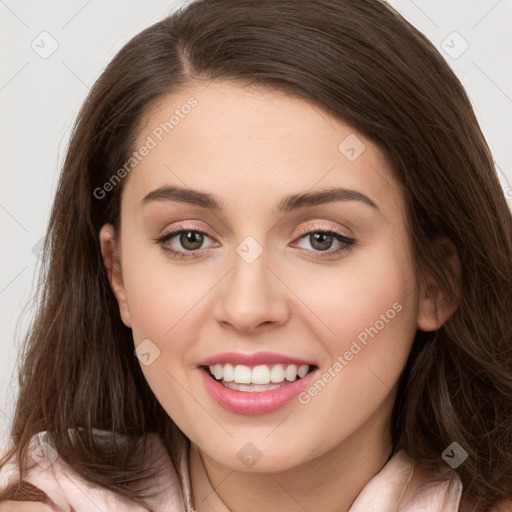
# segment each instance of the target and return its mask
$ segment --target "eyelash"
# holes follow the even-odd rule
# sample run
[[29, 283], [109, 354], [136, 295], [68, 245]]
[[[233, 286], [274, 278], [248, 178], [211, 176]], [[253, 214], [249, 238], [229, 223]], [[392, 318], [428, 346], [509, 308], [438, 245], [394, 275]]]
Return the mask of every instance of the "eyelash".
[[[320, 233], [335, 237], [340, 242], [343, 244], [339, 249], [324, 251], [311, 251], [322, 254], [318, 256], [313, 256], [314, 258], [319, 259], [329, 258], [349, 250], [353, 248], [356, 244], [356, 240], [345, 235], [333, 229], [321, 229], [315, 228], [301, 234], [298, 239], [304, 238], [312, 234]], [[209, 235], [205, 232], [191, 227], [179, 226], [179, 229], [175, 230], [160, 237], [154, 240], [160, 247], [174, 259], [190, 259], [189, 254], [200, 252], [202, 249], [185, 251], [176, 250], [171, 248], [165, 244], [171, 239], [180, 234], [188, 232], [198, 233], [207, 236]], [[195, 256], [190, 257], [195, 259]], [[303, 249], [309, 251], [311, 250]]]

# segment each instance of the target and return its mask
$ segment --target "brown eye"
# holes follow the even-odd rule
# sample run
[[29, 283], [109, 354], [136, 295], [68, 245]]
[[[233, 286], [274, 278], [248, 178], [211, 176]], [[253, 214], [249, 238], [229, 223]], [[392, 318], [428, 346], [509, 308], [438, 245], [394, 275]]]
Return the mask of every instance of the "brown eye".
[[316, 232], [309, 235], [310, 239], [311, 246], [315, 249], [322, 251], [327, 250], [331, 247], [334, 240], [333, 236], [327, 233], [323, 232]]
[[202, 251], [205, 238], [210, 238], [207, 234], [199, 230], [187, 228], [182, 229], [178, 229], [162, 236], [154, 240], [163, 250], [174, 258], [181, 259], [198, 257]]
[[202, 233], [195, 231], [182, 231], [179, 239], [180, 243], [184, 249], [189, 250], [196, 250], [200, 248], [204, 241], [204, 237]]
[[[323, 258], [335, 257], [337, 255], [349, 250], [356, 245], [356, 240], [334, 230], [328, 230], [316, 229], [303, 234], [299, 239], [307, 241], [310, 247], [305, 247], [305, 249], [311, 253], [313, 257], [318, 259]], [[333, 244], [336, 244], [337, 243], [338, 247], [332, 248]]]

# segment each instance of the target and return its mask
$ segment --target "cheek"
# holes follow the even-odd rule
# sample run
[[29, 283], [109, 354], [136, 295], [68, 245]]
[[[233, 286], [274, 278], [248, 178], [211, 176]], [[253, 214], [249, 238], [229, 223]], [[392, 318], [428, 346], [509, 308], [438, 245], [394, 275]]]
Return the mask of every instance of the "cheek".
[[349, 256], [336, 267], [321, 266], [297, 274], [294, 287], [296, 294], [303, 299], [312, 313], [310, 324], [332, 356], [349, 349], [351, 341], [358, 338], [363, 341], [377, 330], [380, 337], [389, 338], [391, 344], [398, 343], [399, 339], [408, 341], [414, 335], [417, 315], [417, 294], [415, 274], [404, 249], [397, 253], [395, 245], [375, 244], [374, 248], [362, 250], [357, 254]]
[[[315, 329], [317, 337], [328, 351], [330, 360], [321, 371], [317, 383], [306, 391], [301, 399], [303, 404], [323, 403], [326, 410], [332, 411], [332, 419], [335, 424], [343, 424], [349, 429], [365, 421], [372, 412], [377, 409], [394, 387], [404, 367], [411, 348], [416, 330], [418, 309], [415, 275], [405, 252], [397, 253], [395, 247], [380, 246], [374, 251], [367, 251], [364, 256], [341, 268], [336, 279], [324, 280], [325, 286], [318, 287], [319, 280], [312, 278], [302, 293], [309, 289], [308, 304], [324, 322]], [[313, 281], [318, 285], [313, 288]]]
[[187, 369], [191, 367], [190, 362], [187, 358], [187, 351], [197, 331], [197, 306], [207, 290], [208, 283], [197, 279], [197, 271], [193, 271], [191, 266], [177, 264], [159, 255], [157, 251], [149, 250], [140, 242], [131, 244], [127, 239], [125, 249], [126, 256], [123, 260], [123, 277], [130, 313], [134, 343], [135, 347], [147, 346], [152, 357], [147, 365], [139, 353], [142, 371], [149, 386], [166, 411], [182, 428], [186, 428], [201, 413], [187, 391], [189, 387]]
[[181, 328], [182, 322], [186, 321], [193, 312], [193, 306], [199, 302], [201, 297], [208, 285], [207, 278], [199, 279], [198, 272], [190, 265], [183, 265], [166, 258], [157, 250], [151, 247], [144, 246], [144, 241], [138, 244], [127, 241], [125, 250], [126, 256], [123, 261], [123, 278], [132, 324], [134, 339], [136, 344], [145, 338], [164, 340], [172, 336], [173, 332]]

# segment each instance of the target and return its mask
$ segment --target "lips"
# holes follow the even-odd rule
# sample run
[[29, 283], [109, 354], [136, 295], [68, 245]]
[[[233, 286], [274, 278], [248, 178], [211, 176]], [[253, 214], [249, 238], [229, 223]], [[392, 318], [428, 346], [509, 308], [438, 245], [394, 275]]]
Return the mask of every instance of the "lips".
[[[257, 415], [269, 413], [279, 409], [287, 404], [311, 383], [318, 368], [312, 362], [294, 357], [266, 352], [252, 354], [230, 353], [221, 354], [203, 360], [198, 367], [203, 383], [214, 400], [225, 409], [236, 414]], [[265, 384], [256, 384], [247, 374], [248, 370], [254, 371], [255, 367], [258, 375], [266, 368], [274, 370], [272, 380], [255, 378], [255, 382], [265, 382]], [[230, 376], [224, 381], [224, 372], [227, 367]], [[231, 372], [231, 365], [235, 370], [238, 366], [237, 376]], [[284, 379], [284, 373], [280, 367], [286, 368], [288, 376]], [[303, 368], [301, 372], [297, 372], [299, 368]]]
[[318, 368], [310, 372], [303, 378], [271, 390], [258, 392], [233, 390], [226, 387], [218, 381], [213, 378], [203, 367], [199, 371], [200, 376], [207, 390], [216, 403], [226, 410], [232, 413], [251, 416], [271, 413], [280, 409], [287, 405], [310, 385], [318, 372]]
[[259, 352], [248, 354], [233, 352], [224, 353], [212, 356], [200, 362], [197, 366], [208, 366], [216, 364], [224, 364], [229, 363], [233, 365], [240, 365], [253, 366], [262, 365], [285, 364], [294, 364], [298, 366], [305, 365], [315, 366], [313, 362], [291, 356], [269, 352]]

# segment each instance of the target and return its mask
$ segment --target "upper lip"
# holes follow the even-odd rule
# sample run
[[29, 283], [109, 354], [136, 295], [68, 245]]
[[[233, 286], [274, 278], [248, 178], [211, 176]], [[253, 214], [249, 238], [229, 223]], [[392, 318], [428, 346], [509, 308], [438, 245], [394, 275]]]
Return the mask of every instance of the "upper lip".
[[228, 352], [209, 357], [201, 361], [197, 366], [208, 366], [216, 364], [224, 364], [229, 363], [233, 365], [245, 365], [250, 366], [278, 364], [294, 364], [298, 366], [307, 365], [313, 366], [313, 363], [305, 360], [290, 356], [269, 352], [258, 352], [249, 354], [237, 352]]

